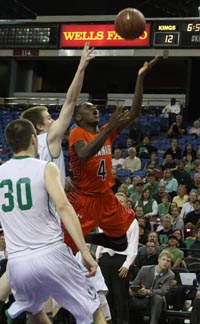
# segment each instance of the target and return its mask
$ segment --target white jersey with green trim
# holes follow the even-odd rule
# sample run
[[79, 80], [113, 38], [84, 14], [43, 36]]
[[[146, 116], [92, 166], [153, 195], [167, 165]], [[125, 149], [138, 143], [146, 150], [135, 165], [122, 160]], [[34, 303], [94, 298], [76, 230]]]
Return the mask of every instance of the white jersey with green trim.
[[63, 236], [60, 224], [60, 219], [56, 212], [52, 208], [53, 204], [46, 190], [44, 176], [45, 168], [48, 162], [26, 156], [22, 157], [15, 157], [6, 162], [0, 168], [0, 221], [5, 235], [6, 245], [6, 249], [8, 253], [8, 258], [29, 254], [32, 251], [45, 248], [52, 244], [63, 241]]
[[55, 158], [53, 157], [52, 156], [49, 150], [49, 148], [47, 138], [48, 133], [43, 133], [45, 134], [40, 134], [36, 137], [38, 137], [38, 149], [39, 157], [42, 161], [43, 160], [50, 162], [54, 162], [58, 167], [60, 171], [61, 175], [61, 181], [64, 189], [65, 185], [65, 164], [64, 157], [62, 149], [61, 150], [59, 156]]

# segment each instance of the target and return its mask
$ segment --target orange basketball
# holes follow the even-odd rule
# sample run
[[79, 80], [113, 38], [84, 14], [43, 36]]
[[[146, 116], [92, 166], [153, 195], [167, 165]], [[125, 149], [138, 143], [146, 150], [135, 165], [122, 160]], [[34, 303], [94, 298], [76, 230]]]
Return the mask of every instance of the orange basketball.
[[129, 40], [137, 38], [142, 35], [145, 29], [146, 22], [145, 19], [144, 15], [138, 10], [133, 8], [126, 8], [119, 12], [116, 17], [114, 22], [115, 30], [119, 36], [120, 36], [125, 39]]

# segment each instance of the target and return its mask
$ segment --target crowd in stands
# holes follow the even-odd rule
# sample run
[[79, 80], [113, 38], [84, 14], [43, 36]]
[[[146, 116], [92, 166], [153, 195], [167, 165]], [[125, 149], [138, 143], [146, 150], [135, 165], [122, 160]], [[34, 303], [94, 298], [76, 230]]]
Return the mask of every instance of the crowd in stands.
[[[193, 126], [188, 130], [182, 118], [181, 112], [172, 100], [171, 107], [165, 108], [162, 113], [171, 121], [165, 138], [160, 137], [152, 141], [149, 135], [143, 136], [140, 140], [131, 138], [127, 136], [125, 147], [113, 147], [113, 153], [112, 166], [116, 184], [112, 189], [118, 197], [123, 197], [124, 203], [135, 211], [136, 218], [139, 224], [139, 232], [138, 251], [134, 260], [129, 266], [129, 282], [134, 282], [143, 266], [155, 266], [159, 265], [160, 252], [170, 252], [171, 257], [170, 264], [170, 269], [188, 268], [184, 258], [193, 257], [199, 259], [199, 274], [200, 272], [200, 151], [198, 151], [200, 143], [200, 124], [198, 120], [194, 121]], [[6, 258], [5, 251], [5, 244], [2, 233], [0, 233], [0, 264]], [[104, 269], [104, 274], [110, 270], [110, 256], [106, 258], [104, 253], [104, 259], [101, 260], [100, 265]], [[116, 305], [109, 305], [112, 311], [113, 323], [117, 323], [115, 320]], [[126, 258], [122, 255], [119, 260], [122, 264]], [[157, 143], [166, 141], [167, 145], [165, 147]], [[126, 291], [127, 283], [125, 288], [121, 285]], [[130, 293], [128, 298], [132, 298]], [[125, 291], [123, 296], [126, 296]]]

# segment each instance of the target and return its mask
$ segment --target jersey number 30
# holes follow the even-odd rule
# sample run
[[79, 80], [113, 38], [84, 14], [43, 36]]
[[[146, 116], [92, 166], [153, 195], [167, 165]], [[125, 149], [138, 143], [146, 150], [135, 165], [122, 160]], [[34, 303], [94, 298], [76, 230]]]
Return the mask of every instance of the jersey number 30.
[[23, 210], [27, 210], [31, 208], [32, 206], [32, 199], [31, 192], [30, 179], [28, 178], [20, 178], [16, 183], [16, 197], [14, 197], [13, 190], [13, 184], [11, 180], [9, 179], [4, 180], [0, 182], [0, 188], [4, 188], [7, 187], [7, 191], [4, 194], [4, 200], [8, 202], [3, 204], [2, 203], [1, 207], [4, 212], [9, 212], [13, 210], [15, 206], [14, 205], [16, 199], [18, 206], [19, 209]]

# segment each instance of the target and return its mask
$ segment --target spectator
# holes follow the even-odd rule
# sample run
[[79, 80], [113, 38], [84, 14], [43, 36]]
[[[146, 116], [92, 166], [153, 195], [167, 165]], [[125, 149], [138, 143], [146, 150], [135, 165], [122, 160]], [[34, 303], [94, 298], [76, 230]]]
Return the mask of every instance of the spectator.
[[185, 134], [187, 133], [185, 123], [183, 121], [183, 116], [181, 115], [176, 115], [176, 119], [175, 122], [172, 123], [168, 131], [168, 137], [172, 138], [179, 137], [183, 135], [187, 135]]
[[168, 239], [169, 235], [173, 233], [172, 226], [172, 219], [171, 215], [166, 215], [164, 216], [163, 216], [161, 221], [162, 223], [163, 228], [157, 232], [158, 234], [159, 243], [163, 248], [167, 246], [168, 244]]
[[112, 168], [112, 173], [114, 180], [114, 185], [112, 186], [112, 190], [115, 194], [116, 193], [118, 189], [122, 183], [122, 182], [120, 178], [117, 174], [117, 172], [116, 168]]
[[122, 168], [123, 162], [124, 162], [124, 158], [121, 157], [122, 152], [121, 149], [117, 148], [114, 151], [112, 161], [112, 165], [113, 169], [115, 167], [116, 169], [121, 168]]
[[197, 191], [198, 198], [200, 198], [200, 172], [195, 172], [193, 179], [193, 184], [191, 185], [191, 189], [193, 189]]
[[141, 199], [141, 198], [143, 191], [144, 187], [144, 183], [142, 182], [137, 182], [135, 185], [135, 191], [130, 197], [130, 198], [132, 201], [135, 207], [136, 202], [140, 199]]
[[195, 120], [193, 123], [193, 127], [192, 127], [188, 130], [188, 134], [193, 135], [197, 136], [195, 137], [200, 137], [200, 124], [199, 120]]
[[[178, 242], [177, 247], [182, 250], [183, 249], [186, 249], [187, 247], [187, 246], [184, 240], [183, 241], [182, 231], [179, 229], [175, 229], [173, 233], [175, 235], [176, 235]], [[184, 251], [184, 257], [188, 256], [187, 255], [187, 251], [185, 250]]]
[[180, 214], [180, 209], [178, 207], [174, 207], [171, 209], [172, 223], [172, 228], [173, 232], [177, 229], [181, 231], [182, 235], [183, 238], [184, 236], [184, 222]]
[[140, 206], [142, 207], [138, 206], [134, 208], [135, 212], [135, 216], [138, 221], [138, 223], [143, 225], [144, 227], [145, 225], [145, 230], [150, 231], [151, 229], [151, 225], [149, 219], [144, 217], [144, 210], [142, 206]]
[[123, 169], [127, 169], [131, 171], [132, 172], [139, 170], [141, 170], [141, 162], [140, 157], [139, 159], [136, 155], [136, 149], [134, 147], [130, 147], [128, 150], [128, 157], [126, 157], [123, 163], [122, 167]]
[[0, 231], [0, 261], [4, 259], [6, 259], [6, 249], [5, 251], [6, 246], [5, 242], [4, 235], [3, 231]]
[[178, 161], [177, 169], [173, 170], [173, 175], [176, 179], [179, 185], [181, 184], [186, 186], [187, 192], [189, 192], [191, 188], [192, 184], [192, 179], [190, 175], [185, 169], [185, 164], [183, 160], [182, 159]]
[[148, 173], [146, 177], [146, 181], [147, 181], [144, 187], [144, 188], [148, 188], [150, 191], [151, 196], [153, 196], [157, 194], [158, 192], [158, 187], [159, 183], [160, 182], [156, 181], [156, 178], [154, 174], [152, 173]]
[[184, 160], [185, 164], [185, 169], [190, 175], [192, 177], [194, 173], [195, 169], [195, 164], [192, 153], [187, 153]]
[[[159, 255], [158, 264], [156, 265], [143, 266], [138, 273], [136, 277], [130, 285], [130, 289], [132, 290], [130, 302], [130, 310], [132, 314], [136, 313], [140, 310], [146, 310], [150, 311], [150, 324], [156, 324], [159, 322], [160, 316], [162, 312], [166, 306], [166, 302], [165, 297], [169, 291], [171, 283], [174, 278], [174, 273], [170, 270], [172, 259], [172, 257], [170, 253], [166, 251], [162, 251]], [[138, 287], [136, 291], [134, 287]], [[131, 320], [134, 322], [134, 319]]]
[[124, 158], [124, 159], [129, 156], [128, 151], [129, 148], [134, 146], [135, 143], [133, 139], [128, 137], [126, 141], [126, 148], [122, 150], [122, 158]]
[[168, 148], [164, 154], [164, 158], [165, 158], [167, 154], [171, 154], [173, 160], [177, 160], [181, 159], [182, 155], [182, 151], [180, 147], [178, 145], [178, 138], [172, 138], [170, 147]]
[[142, 144], [137, 146], [137, 156], [141, 159], [146, 159], [150, 158], [150, 157], [152, 153], [153, 152], [157, 152], [157, 148], [154, 146], [150, 144], [150, 140], [149, 136], [144, 136], [143, 141], [142, 139]]
[[188, 197], [188, 201], [184, 203], [182, 208], [181, 210], [181, 214], [182, 218], [185, 218], [188, 213], [194, 210], [194, 203], [197, 199], [198, 198], [197, 193], [195, 190], [191, 190]]
[[196, 152], [193, 147], [193, 144], [189, 142], [188, 141], [185, 145], [185, 147], [182, 154], [183, 159], [185, 160], [187, 153], [193, 154], [192, 155], [192, 159], [195, 160], [197, 156]]
[[177, 248], [178, 244], [177, 236], [173, 234], [170, 234], [168, 238], [168, 247], [162, 251], [168, 251], [172, 256], [172, 265], [171, 269], [177, 268], [181, 267], [183, 263], [184, 255], [183, 251]]
[[170, 194], [171, 198], [173, 198], [177, 193], [178, 183], [176, 179], [177, 178], [174, 178], [173, 174], [171, 169], [166, 169], [164, 172], [163, 179], [160, 180], [160, 182], [163, 182], [165, 184], [166, 188], [166, 190], [165, 191]]
[[171, 204], [170, 202], [171, 198], [169, 194], [168, 193], [164, 193], [162, 197], [162, 201], [159, 205], [158, 203], [158, 216], [161, 218], [165, 215], [169, 214], [170, 210], [170, 206]]
[[[97, 249], [96, 254], [97, 259], [99, 259], [99, 265], [105, 280], [105, 282], [108, 288], [108, 292], [106, 296], [111, 311], [112, 319], [113, 323], [129, 323], [129, 310], [128, 306], [129, 294], [129, 269], [135, 258], [137, 254], [138, 248], [138, 235], [139, 231], [138, 227], [138, 223], [136, 219], [134, 219], [127, 231], [127, 235], [128, 245], [125, 251], [119, 252], [111, 249], [105, 248], [99, 246]], [[117, 199], [120, 199], [120, 202], [126, 204], [125, 200], [122, 201], [120, 196], [116, 195]]]
[[158, 261], [159, 252], [157, 251], [155, 242], [151, 241], [147, 241], [145, 247], [140, 247], [138, 250], [138, 252], [132, 267], [131, 268], [131, 280], [135, 279], [136, 276], [139, 271], [142, 267], [142, 266], [151, 265], [155, 265], [159, 262]]
[[188, 227], [194, 229], [196, 225], [200, 218], [200, 199], [196, 199], [198, 200], [194, 201], [194, 210], [188, 213], [184, 219], [184, 223], [186, 228]]
[[[188, 255], [189, 256], [193, 257], [200, 258], [200, 227], [196, 227], [195, 230], [195, 241], [190, 245], [190, 249], [192, 250], [189, 250]], [[198, 251], [193, 251], [193, 250], [197, 250]]]
[[136, 192], [136, 184], [139, 183], [143, 183], [143, 181], [141, 177], [139, 176], [135, 176], [132, 181], [133, 186], [129, 188], [128, 188], [127, 192], [127, 196], [129, 197], [134, 193]]
[[156, 216], [158, 211], [158, 205], [156, 201], [151, 196], [150, 191], [147, 187], [146, 189], [144, 189], [140, 199], [136, 202], [135, 206], [137, 207], [138, 206], [143, 207], [144, 212], [144, 216], [147, 218], [150, 218], [152, 216]]
[[150, 158], [150, 160], [146, 162], [146, 165], [145, 163], [144, 169], [145, 169], [149, 172], [153, 172], [155, 171], [160, 172], [162, 171], [162, 167], [160, 161], [159, 163], [158, 157], [156, 152], [152, 152]]
[[179, 207], [180, 212], [182, 208], [184, 204], [184, 203], [188, 201], [188, 197], [187, 192], [185, 185], [181, 184], [180, 183], [177, 189], [177, 195], [173, 197], [172, 202], [176, 202], [178, 207]]
[[175, 160], [174, 161], [171, 153], [167, 153], [165, 156], [165, 157], [161, 165], [162, 166], [162, 170], [165, 171], [167, 169], [176, 170], [177, 166], [177, 162]]
[[170, 104], [167, 104], [162, 111], [162, 115], [163, 113], [165, 116], [166, 117], [170, 117], [171, 114], [175, 114], [176, 115], [181, 113], [181, 109], [180, 104], [179, 105], [176, 101], [176, 98], [172, 97], [170, 100]]
[[158, 193], [154, 195], [153, 194], [153, 198], [157, 201], [158, 204], [162, 202], [162, 198], [163, 196], [166, 192], [165, 189], [166, 191], [166, 186], [164, 182], [160, 182], [158, 186]]

